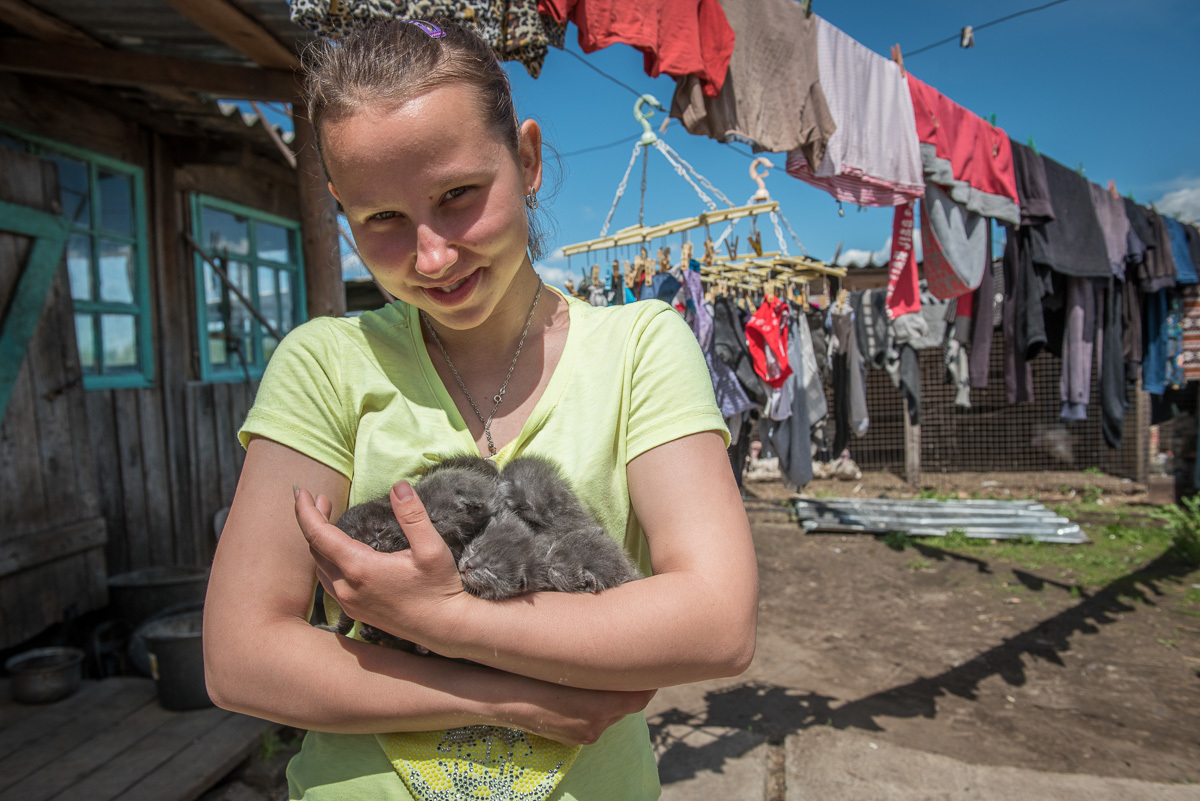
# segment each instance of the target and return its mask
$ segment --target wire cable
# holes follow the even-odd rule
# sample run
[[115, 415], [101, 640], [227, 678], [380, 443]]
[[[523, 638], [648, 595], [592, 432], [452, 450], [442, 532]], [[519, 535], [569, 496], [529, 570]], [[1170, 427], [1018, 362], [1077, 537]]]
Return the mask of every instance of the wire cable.
[[574, 151], [558, 154], [563, 158], [567, 158], [609, 148], [628, 143], [641, 135], [626, 135], [619, 139], [606, 144], [589, 147]]
[[590, 63], [580, 55], [571, 50], [564, 48], [562, 51], [572, 56], [589, 68], [611, 81], [624, 88], [639, 98], [643, 93], [638, 91], [627, 84], [612, 76], [604, 72], [597, 67]]
[[[1036, 7], [1028, 8], [982, 24], [972, 26], [973, 30], [977, 31], [1021, 16], [1043, 10], [1069, 1], [1067, 0], [1053, 0], [1053, 1]], [[908, 58], [945, 44], [956, 41], [960, 41], [961, 33], [906, 53], [901, 54], [903, 58]]]

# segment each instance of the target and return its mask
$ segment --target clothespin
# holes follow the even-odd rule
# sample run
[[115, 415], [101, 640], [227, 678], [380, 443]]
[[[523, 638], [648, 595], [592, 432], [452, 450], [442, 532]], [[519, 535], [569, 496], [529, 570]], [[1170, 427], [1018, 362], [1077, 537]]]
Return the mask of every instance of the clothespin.
[[904, 65], [902, 52], [899, 44], [898, 43], [891, 46], [891, 59], [899, 66], [901, 77], [906, 77], [906, 71]]
[[963, 27], [960, 33], [960, 48], [973, 48], [975, 45], [973, 26], [968, 25]]
[[762, 251], [761, 232], [755, 231], [754, 234], [747, 237], [748, 242], [757, 256], [762, 257]]
[[1076, 169], [1076, 170], [1080, 176], [1086, 176], [1086, 171], [1082, 162], [1080, 162]]
[[738, 237], [732, 237], [725, 242], [725, 246], [730, 260], [737, 259], [738, 243]]
[[1040, 155], [1038, 151], [1033, 137], [1031, 136], [1027, 139], [1027, 144], [1032, 151], [1036, 155]]
[[1107, 184], [1108, 189], [1113, 198], [1120, 199], [1119, 193], [1116, 187], [1115, 180], [1110, 179]]
[[810, 16], [812, 12], [811, 11], [812, 0], [800, 0], [801, 7], [804, 12], [806, 18]]

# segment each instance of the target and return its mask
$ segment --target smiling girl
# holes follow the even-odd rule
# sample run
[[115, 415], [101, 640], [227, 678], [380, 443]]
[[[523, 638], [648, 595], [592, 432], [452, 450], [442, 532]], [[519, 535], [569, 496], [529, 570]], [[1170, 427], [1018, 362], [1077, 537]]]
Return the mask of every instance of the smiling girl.
[[[542, 180], [541, 132], [536, 122], [517, 120], [505, 74], [483, 40], [454, 23], [383, 22], [309, 55], [308, 109], [328, 177], [368, 269], [397, 302], [354, 319], [317, 318], [291, 332], [275, 352], [239, 437], [248, 453], [213, 567], [205, 616], [205, 666], [210, 695], [219, 706], [310, 730], [288, 771], [291, 799], [350, 799], [491, 798], [654, 799], [660, 791], [643, 710], [657, 688], [741, 673], [753, 656], [757, 598], [756, 566], [747, 521], [725, 450], [728, 439], [699, 346], [679, 314], [658, 301], [597, 309], [544, 286], [532, 265], [531, 215]], [[441, 458], [475, 452], [504, 465], [520, 454], [555, 460], [575, 492], [648, 577], [598, 594], [536, 593], [505, 601], [482, 600], [463, 591], [456, 564], [407, 482]], [[347, 506], [388, 494], [412, 549], [381, 555], [330, 525]], [[426, 657], [383, 648], [309, 626], [317, 581], [331, 608], [430, 649]]]

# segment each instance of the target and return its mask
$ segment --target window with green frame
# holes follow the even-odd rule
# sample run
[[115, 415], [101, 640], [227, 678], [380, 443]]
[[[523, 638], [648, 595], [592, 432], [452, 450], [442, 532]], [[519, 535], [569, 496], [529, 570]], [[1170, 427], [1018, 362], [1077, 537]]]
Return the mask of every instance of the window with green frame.
[[[304, 320], [305, 301], [299, 223], [213, 197], [199, 194], [192, 196], [192, 228], [195, 240], [208, 258], [215, 262], [219, 269], [198, 253], [194, 260], [202, 378], [207, 381], [234, 381], [260, 377], [279, 340], [269, 330], [273, 329], [281, 336]], [[252, 304], [258, 315], [248, 308], [246, 301]]]
[[0, 146], [33, 153], [57, 166], [61, 214], [70, 221], [71, 231], [65, 253], [75, 317], [75, 330], [85, 389], [150, 386], [153, 379], [150, 303], [147, 259], [145, 197], [142, 169], [102, 155], [0, 126]]

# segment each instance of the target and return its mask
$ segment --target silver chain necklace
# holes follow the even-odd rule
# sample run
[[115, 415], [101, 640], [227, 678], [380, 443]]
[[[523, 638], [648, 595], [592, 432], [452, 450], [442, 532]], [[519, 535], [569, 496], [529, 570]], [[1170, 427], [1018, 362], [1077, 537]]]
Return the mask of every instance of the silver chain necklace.
[[490, 430], [490, 425], [502, 401], [527, 335], [544, 285], [539, 277], [539, 284], [515, 353], [502, 386], [493, 398], [494, 404], [488, 417], [485, 419], [462, 380], [424, 310], [420, 310], [420, 315], [439, 349], [459, 386], [479, 419], [484, 425], [484, 432], [490, 454], [494, 456], [497, 452]]

